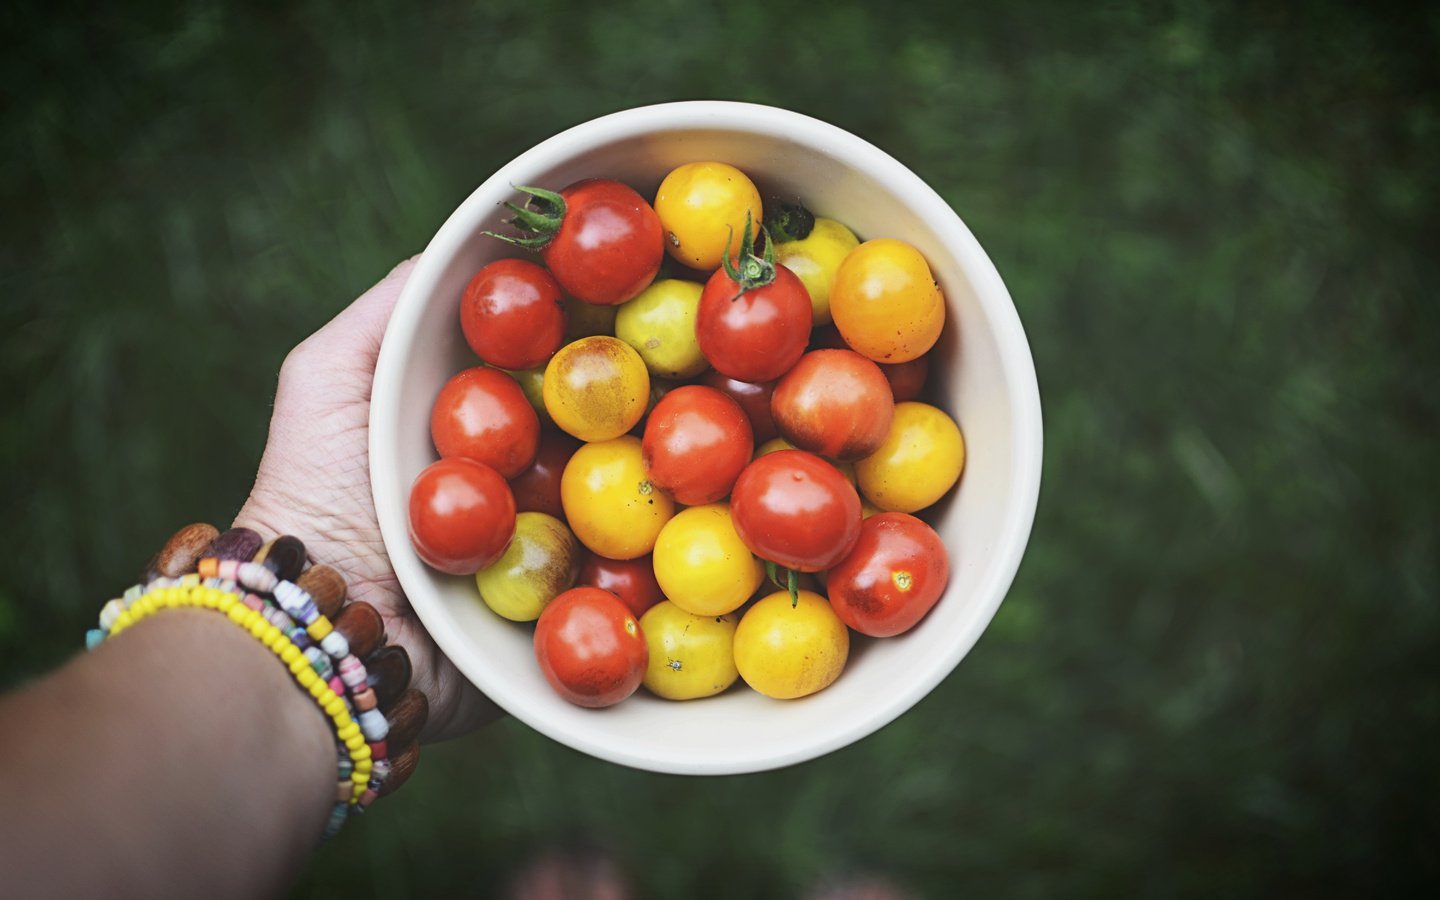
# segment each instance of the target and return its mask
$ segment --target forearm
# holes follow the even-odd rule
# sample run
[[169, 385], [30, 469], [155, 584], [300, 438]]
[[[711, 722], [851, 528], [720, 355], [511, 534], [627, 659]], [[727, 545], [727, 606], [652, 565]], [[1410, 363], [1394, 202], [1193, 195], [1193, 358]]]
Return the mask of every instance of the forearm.
[[288, 885], [316, 844], [334, 800], [336, 755], [327, 720], [271, 652], [223, 616], [206, 610], [168, 610], [154, 616], [41, 681], [0, 702], [0, 799], [0, 870], [17, 896], [247, 896], [278, 894]]

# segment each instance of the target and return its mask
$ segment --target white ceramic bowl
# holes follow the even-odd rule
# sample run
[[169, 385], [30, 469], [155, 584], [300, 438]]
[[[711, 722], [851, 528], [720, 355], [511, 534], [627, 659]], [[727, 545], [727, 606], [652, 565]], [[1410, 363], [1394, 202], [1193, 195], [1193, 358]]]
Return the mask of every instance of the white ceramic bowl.
[[[631, 109], [580, 124], [529, 149], [479, 186], [439, 229], [414, 270], [388, 326], [375, 375], [370, 423], [371, 475], [380, 526], [397, 575], [416, 612], [439, 645], [469, 679], [510, 714], [559, 742], [601, 758], [650, 771], [692, 774], [725, 774], [758, 771], [812, 759], [869, 735], [909, 709], [951, 672], [984, 631], [1012, 582], [1029, 535], [1038, 495], [1042, 444], [1039, 398], [1032, 358], [1014, 306], [993, 264], [955, 212], [914, 173], [876, 147], [834, 126], [782, 109], [730, 102], [696, 101]], [[714, 159], [734, 164], [754, 178], [764, 197], [798, 197], [818, 214], [841, 219], [863, 239], [887, 236], [907, 241], [923, 252], [946, 297], [948, 318], [929, 377], [936, 402], [957, 417], [967, 441], [967, 464], [959, 487], [927, 516], [951, 553], [952, 575], [944, 597], [915, 629], [894, 639], [854, 639], [850, 659], [838, 682], [815, 695], [795, 701], [772, 701], [739, 684], [720, 696], [682, 703], [659, 700], [642, 689], [623, 703], [601, 711], [570, 706], [551, 691], [534, 660], [530, 627], [503, 621], [482, 605], [472, 579], [442, 575], [425, 566], [411, 548], [407, 528], [407, 492], [415, 476], [436, 457], [427, 428], [432, 401], [449, 376], [475, 363], [458, 326], [458, 300], [469, 278], [486, 263], [516, 252], [481, 231], [503, 229], [503, 201], [517, 198], [512, 185], [564, 186], [585, 177], [616, 177], [651, 198], [665, 174], [680, 163]]]

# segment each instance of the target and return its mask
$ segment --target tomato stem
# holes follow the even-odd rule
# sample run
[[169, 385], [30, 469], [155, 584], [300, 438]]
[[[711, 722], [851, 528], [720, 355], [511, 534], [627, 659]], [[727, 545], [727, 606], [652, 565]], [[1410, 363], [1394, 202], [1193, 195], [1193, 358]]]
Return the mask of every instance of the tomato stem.
[[775, 586], [789, 592], [792, 602], [792, 608], [798, 607], [798, 596], [799, 574], [797, 570], [787, 567], [783, 567], [787, 578], [782, 582], [779, 575], [781, 567], [773, 561], [765, 560], [766, 575]]
[[814, 227], [816, 218], [812, 212], [800, 203], [786, 203], [780, 205], [767, 216], [764, 224], [773, 238], [780, 243], [802, 240], [810, 234]]
[[515, 214], [506, 223], [513, 225], [529, 236], [518, 237], [505, 235], [485, 230], [483, 234], [529, 249], [538, 250], [546, 246], [561, 226], [567, 209], [566, 200], [559, 194], [542, 188], [516, 185], [515, 189], [530, 195], [524, 207], [506, 201], [503, 205]]
[[[776, 278], [774, 244], [762, 224], [758, 235], [754, 231], [751, 217], [748, 212], [736, 261], [732, 261], [728, 253], [721, 258], [726, 275], [740, 288], [730, 302], [737, 300], [747, 292], [770, 284]], [[764, 242], [763, 256], [756, 256], [755, 249], [758, 241], [763, 238]], [[733, 239], [733, 230], [728, 230], [727, 247], [729, 239]]]

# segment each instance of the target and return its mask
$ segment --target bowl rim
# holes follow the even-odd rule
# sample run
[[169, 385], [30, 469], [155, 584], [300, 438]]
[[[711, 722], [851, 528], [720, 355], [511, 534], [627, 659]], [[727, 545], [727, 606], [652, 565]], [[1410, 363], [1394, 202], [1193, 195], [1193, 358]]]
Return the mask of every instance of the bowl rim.
[[[995, 266], [961, 218], [936, 191], [898, 160], [856, 135], [821, 120], [778, 107], [724, 100], [698, 100], [654, 104], [611, 113], [571, 126], [521, 153], [478, 185], [447, 218], [423, 251], [396, 303], [385, 332], [374, 375], [369, 418], [369, 461], [373, 498], [383, 541], [400, 584], [421, 623], [458, 670], [506, 712], [556, 741], [596, 757], [644, 770], [677, 774], [740, 774], [782, 767], [817, 758], [878, 731], [927, 696], [973, 648], [1012, 585], [1032, 529], [1039, 493], [1043, 445], [1039, 390], [1032, 354], [1015, 306]], [[518, 169], [533, 170], [558, 165], [585, 148], [647, 134], [691, 130], [736, 130], [824, 146], [826, 152], [861, 169], [907, 199], [954, 255], [991, 323], [1004, 380], [1010, 385], [1009, 406], [1015, 438], [1010, 490], [1015, 501], [1005, 510], [987, 569], [970, 599], [977, 606], [965, 633], [956, 635], [946, 654], [936, 654], [909, 686], [820, 740], [778, 753], [756, 745], [731, 761], [708, 762], [633, 751], [563, 728], [520, 702], [521, 696], [478, 664], [444, 603], [423, 587], [429, 576], [410, 546], [405, 496], [409, 496], [386, 438], [396, 432], [404, 361], [401, 346], [412, 344], [424, 308], [421, 300], [435, 291], [448, 261], [461, 251], [492, 207], [480, 199], [501, 186], [514, 186]]]

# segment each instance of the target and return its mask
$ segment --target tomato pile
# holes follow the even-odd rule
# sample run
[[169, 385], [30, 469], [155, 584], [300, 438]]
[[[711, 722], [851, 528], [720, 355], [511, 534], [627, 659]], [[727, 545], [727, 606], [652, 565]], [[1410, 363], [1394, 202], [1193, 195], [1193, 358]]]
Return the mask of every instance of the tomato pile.
[[441, 572], [473, 576], [481, 599], [497, 616], [534, 626], [536, 662], [558, 695], [587, 708], [617, 704], [643, 685], [656, 696], [681, 701], [719, 694], [740, 679], [769, 698], [803, 697], [832, 684], [846, 666], [852, 631], [875, 639], [900, 634], [917, 624], [940, 598], [950, 574], [946, 548], [932, 528], [915, 515], [945, 497], [961, 476], [966, 451], [960, 430], [948, 413], [922, 400], [932, 348], [944, 327], [945, 302], [922, 254], [904, 241], [882, 238], [862, 242], [844, 225], [793, 204], [765, 205], [750, 177], [723, 162], [682, 164], [665, 177], [652, 203], [621, 182], [589, 178], [557, 192], [525, 186], [526, 204], [507, 204], [520, 235], [491, 235], [537, 253], [541, 262], [505, 258], [481, 268], [459, 298], [460, 329], [481, 363], [456, 374], [438, 393], [431, 415], [431, 438], [441, 458], [416, 477], [409, 500], [410, 535], [419, 557]]

